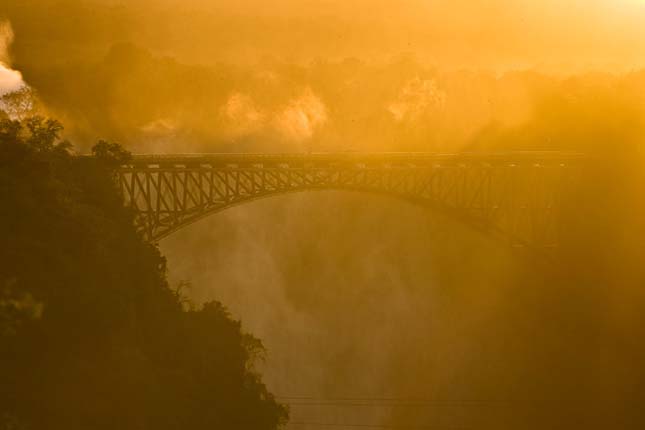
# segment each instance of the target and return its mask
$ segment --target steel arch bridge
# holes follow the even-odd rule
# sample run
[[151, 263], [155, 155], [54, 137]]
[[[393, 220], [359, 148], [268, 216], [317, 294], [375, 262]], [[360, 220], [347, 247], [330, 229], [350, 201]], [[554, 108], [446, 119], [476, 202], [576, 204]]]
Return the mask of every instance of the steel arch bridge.
[[525, 152], [496, 154], [367, 153], [313, 154], [201, 154], [179, 155], [138, 155], [118, 170], [118, 179], [125, 204], [135, 212], [137, 228], [151, 241], [158, 241], [183, 227], [221, 210], [256, 199], [280, 194], [310, 190], [345, 190], [385, 194], [404, 199], [456, 217], [474, 228], [497, 235], [515, 246], [524, 246], [540, 249], [558, 247], [558, 217], [564, 195], [574, 183], [583, 157], [578, 154], [547, 152]]

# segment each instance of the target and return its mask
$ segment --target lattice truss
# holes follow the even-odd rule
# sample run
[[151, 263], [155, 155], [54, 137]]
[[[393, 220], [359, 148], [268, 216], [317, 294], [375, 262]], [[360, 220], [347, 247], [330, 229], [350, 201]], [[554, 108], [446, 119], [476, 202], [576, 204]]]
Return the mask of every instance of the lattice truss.
[[405, 199], [454, 216], [478, 229], [500, 235], [516, 246], [546, 248], [558, 246], [558, 218], [562, 200], [578, 169], [580, 156], [555, 153], [483, 155], [385, 154], [349, 154], [267, 155], [197, 155], [175, 156], [135, 156], [131, 163], [122, 167], [119, 172], [119, 181], [125, 204], [135, 210], [137, 226], [150, 241], [158, 241], [171, 233], [208, 215], [237, 204], [272, 195], [309, 190], [349, 190], [386, 194]]

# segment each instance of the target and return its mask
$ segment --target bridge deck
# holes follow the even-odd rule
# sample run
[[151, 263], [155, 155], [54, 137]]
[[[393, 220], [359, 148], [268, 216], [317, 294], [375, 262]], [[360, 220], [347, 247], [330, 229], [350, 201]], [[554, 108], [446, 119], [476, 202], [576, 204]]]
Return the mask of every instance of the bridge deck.
[[539, 152], [527, 151], [522, 152], [478, 153], [473, 152], [451, 153], [429, 153], [425, 152], [409, 153], [362, 153], [356, 152], [334, 153], [201, 153], [179, 154], [135, 154], [127, 166], [178, 165], [247, 165], [312, 164], [349, 164], [358, 163], [383, 165], [387, 164], [428, 165], [447, 162], [451, 164], [463, 163], [468, 165], [475, 164], [502, 164], [506, 165], [514, 163], [535, 165], [540, 163], [551, 164], [558, 162], [575, 163], [585, 158], [583, 154], [571, 152]]

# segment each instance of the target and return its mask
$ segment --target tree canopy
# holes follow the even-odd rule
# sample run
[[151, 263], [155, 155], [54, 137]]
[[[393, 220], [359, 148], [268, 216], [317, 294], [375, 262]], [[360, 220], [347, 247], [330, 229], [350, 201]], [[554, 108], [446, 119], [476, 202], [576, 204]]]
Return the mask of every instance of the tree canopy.
[[133, 429], [137, 428], [174, 429], [182, 428], [275, 429], [286, 420], [287, 412], [266, 389], [253, 365], [265, 353], [261, 342], [245, 332], [220, 303], [208, 303], [200, 308], [186, 306], [180, 292], [167, 283], [165, 260], [156, 247], [144, 241], [133, 227], [131, 212], [122, 206], [113, 178], [113, 169], [130, 156], [118, 145], [102, 141], [94, 147], [94, 158], [73, 157], [70, 144], [60, 139], [62, 128], [59, 122], [36, 117], [20, 121], [0, 120], [0, 235], [3, 241], [0, 251], [0, 429]]

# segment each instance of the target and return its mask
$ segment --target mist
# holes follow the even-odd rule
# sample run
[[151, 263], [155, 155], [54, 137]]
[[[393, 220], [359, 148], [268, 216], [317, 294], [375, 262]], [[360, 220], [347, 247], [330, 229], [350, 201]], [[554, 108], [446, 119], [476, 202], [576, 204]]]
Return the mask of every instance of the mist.
[[0, 96], [17, 90], [23, 86], [24, 84], [21, 73], [10, 68], [10, 61], [9, 48], [13, 40], [13, 32], [10, 23], [5, 21], [0, 21]]
[[[645, 273], [643, 267], [645, 156], [645, 3], [634, 0], [350, 1], [211, 1], [201, 0], [7, 1], [0, 10], [10, 21], [0, 25], [0, 96], [28, 84], [45, 113], [60, 119], [79, 153], [86, 153], [98, 138], [119, 142], [134, 153], [476, 152], [553, 151], [585, 153], [590, 161], [576, 189], [563, 196], [561, 246], [553, 263], [508, 247], [449, 217], [392, 198], [344, 192], [314, 192], [271, 198], [218, 213], [163, 240], [158, 247], [168, 258], [168, 274], [173, 285], [189, 280], [188, 299], [196, 304], [220, 299], [269, 349], [262, 370], [271, 391], [291, 404], [306, 399], [421, 399], [427, 403], [413, 407], [385, 405], [292, 405], [292, 422], [452, 428], [639, 428], [645, 351], [642, 347]], [[310, 429], [307, 425], [290, 424], [287, 428]]]
[[[508, 284], [514, 273], [512, 256], [493, 242], [440, 216], [429, 215], [424, 209], [386, 198], [327, 192], [278, 198], [238, 208], [162, 242], [171, 266], [171, 278], [177, 281], [192, 278], [191, 296], [200, 301], [216, 296], [228, 303], [235, 315], [244, 316], [245, 325], [263, 338], [270, 353], [264, 368], [268, 384], [277, 395], [323, 399], [346, 398], [381, 398], [430, 399], [456, 403], [442, 406], [409, 408], [390, 407], [292, 406], [292, 421], [323, 422], [338, 420], [364, 423], [457, 426], [476, 423], [478, 428], [494, 427], [501, 415], [510, 420], [518, 406], [510, 403], [508, 387], [501, 379], [508, 370], [495, 363], [500, 354], [519, 353], [492, 339], [496, 334], [507, 340], [521, 334], [509, 327], [504, 335], [497, 331], [510, 315], [510, 296], [519, 292]], [[459, 403], [486, 399], [493, 404], [482, 407]], [[185, 258], [199, 248], [200, 259]], [[478, 262], [482, 249], [491, 259]], [[217, 241], [230, 244], [225, 248], [211, 246]], [[447, 268], [461, 265], [469, 270], [454, 271]], [[488, 379], [498, 381], [497, 386], [489, 386]]]

